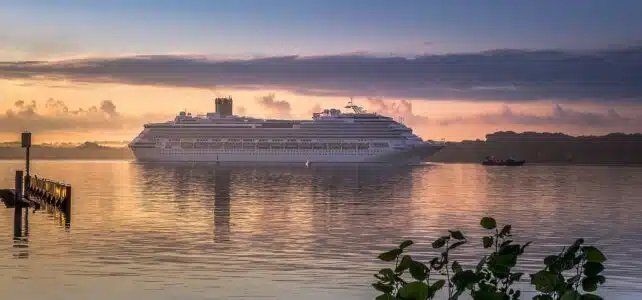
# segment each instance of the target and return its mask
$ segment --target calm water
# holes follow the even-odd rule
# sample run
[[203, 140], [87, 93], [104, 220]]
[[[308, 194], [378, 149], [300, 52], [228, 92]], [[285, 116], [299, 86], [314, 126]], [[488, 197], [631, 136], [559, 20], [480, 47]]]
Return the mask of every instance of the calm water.
[[[13, 210], [0, 207], [0, 293], [3, 299], [303, 299], [373, 299], [375, 295], [370, 286], [372, 275], [382, 266], [374, 256], [408, 237], [419, 243], [409, 248], [413, 254], [428, 259], [434, 254], [428, 243], [451, 227], [461, 229], [478, 245], [463, 246], [455, 255], [466, 267], [475, 264], [483, 251], [479, 245], [479, 217], [492, 214], [502, 223], [511, 223], [518, 241], [534, 240], [520, 267], [532, 271], [539, 267], [543, 256], [557, 252], [580, 236], [602, 248], [607, 255], [607, 283], [602, 294], [609, 299], [640, 299], [642, 291], [642, 167], [528, 166], [521, 168], [487, 168], [476, 165], [438, 165], [389, 170], [375, 168], [231, 167], [172, 165], [146, 165], [127, 162], [76, 162], [34, 161], [33, 174], [59, 179], [72, 184], [74, 193], [71, 226], [66, 229], [59, 214], [43, 211], [29, 212], [24, 241], [13, 242]], [[0, 161], [0, 187], [12, 187], [14, 169], [23, 167], [19, 161]]]

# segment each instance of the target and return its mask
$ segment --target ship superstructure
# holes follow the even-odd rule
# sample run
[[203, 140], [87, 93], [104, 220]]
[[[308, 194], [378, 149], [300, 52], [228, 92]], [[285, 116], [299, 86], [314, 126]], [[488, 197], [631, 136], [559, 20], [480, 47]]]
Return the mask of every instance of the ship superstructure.
[[387, 116], [368, 112], [351, 101], [344, 107], [351, 110], [345, 113], [338, 109], [326, 109], [313, 115], [311, 120], [274, 120], [237, 116], [233, 114], [233, 100], [229, 98], [216, 98], [216, 112], [194, 116], [184, 111], [179, 113], [172, 122], [146, 124], [143, 131], [129, 144], [138, 161], [231, 162], [338, 163], [403, 163], [417, 162], [435, 153], [445, 146], [441, 143], [424, 141], [413, 133], [411, 129]]

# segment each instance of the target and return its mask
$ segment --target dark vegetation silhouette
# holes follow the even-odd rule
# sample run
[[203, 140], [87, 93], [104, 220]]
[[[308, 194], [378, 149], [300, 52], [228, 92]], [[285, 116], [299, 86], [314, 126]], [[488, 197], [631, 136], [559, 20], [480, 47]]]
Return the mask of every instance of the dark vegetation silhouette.
[[[438, 292], [447, 295], [447, 299], [457, 299], [463, 295], [469, 295], [475, 300], [512, 300], [521, 299], [522, 291], [515, 285], [525, 278], [524, 273], [513, 271], [519, 260], [531, 243], [517, 244], [512, 241], [511, 225], [506, 225], [499, 229], [496, 220], [490, 217], [483, 217], [480, 224], [489, 233], [480, 240], [483, 248], [490, 251], [480, 259], [475, 268], [466, 271], [454, 257], [453, 252], [471, 241], [460, 231], [449, 230], [449, 234], [440, 237], [432, 243], [432, 247], [444, 251], [426, 263], [418, 261], [405, 253], [408, 247], [414, 244], [412, 240], [403, 241], [398, 247], [377, 256], [380, 260], [395, 264], [389, 268], [383, 268], [374, 276], [379, 280], [371, 285], [381, 293], [375, 300], [415, 300], [436, 299]], [[607, 280], [601, 273], [604, 269], [603, 263], [607, 258], [596, 247], [584, 245], [584, 239], [579, 239], [558, 253], [543, 258], [542, 270], [530, 275], [530, 283], [538, 293], [533, 300], [590, 300], [603, 299], [593, 293]]]
[[[34, 159], [133, 159], [133, 155], [130, 149], [123, 147], [106, 147], [94, 142], [86, 142], [79, 145], [67, 146], [69, 145], [33, 145], [31, 148], [31, 158]], [[20, 142], [15, 143], [9, 142], [0, 145], [0, 159], [24, 159], [24, 149], [20, 147]]]
[[575, 137], [560, 133], [542, 133], [530, 132], [518, 133], [509, 131], [488, 134], [485, 141], [479, 140], [450, 143], [441, 151], [430, 157], [430, 161], [441, 162], [480, 163], [486, 156], [494, 156], [500, 158], [514, 157], [525, 160], [529, 163], [598, 164], [642, 164], [642, 138], [642, 134], [633, 134], [613, 133], [602, 136], [581, 136]]

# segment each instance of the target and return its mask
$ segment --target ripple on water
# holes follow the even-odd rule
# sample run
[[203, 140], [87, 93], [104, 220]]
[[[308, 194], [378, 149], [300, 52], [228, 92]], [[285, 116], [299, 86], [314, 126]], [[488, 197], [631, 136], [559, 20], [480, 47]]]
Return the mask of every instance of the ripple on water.
[[[377, 168], [275, 168], [252, 167], [231, 168], [133, 164], [126, 162], [68, 162], [60, 173], [60, 162], [35, 161], [33, 173], [66, 181], [75, 187], [71, 229], [60, 226], [59, 217], [45, 212], [29, 213], [27, 238], [20, 248], [14, 245], [12, 231], [6, 231], [0, 249], [1, 288], [6, 298], [37, 299], [112, 299], [116, 298], [161, 299], [302, 299], [368, 299], [375, 295], [370, 286], [373, 273], [383, 266], [375, 257], [404, 239], [413, 239], [418, 243], [410, 248], [414, 257], [427, 260], [437, 254], [429, 244], [451, 227], [461, 230], [476, 244], [484, 233], [478, 226], [479, 217], [492, 214], [499, 222], [512, 224], [518, 242], [534, 241], [518, 268], [531, 273], [541, 267], [543, 257], [559, 251], [580, 236], [604, 249], [608, 256], [604, 294], [610, 299], [637, 299], [642, 297], [642, 231], [642, 216], [642, 168], [528, 166], [523, 168], [486, 168], [475, 165], [446, 165], [388, 170]], [[456, 251], [456, 257], [465, 266], [473, 267], [484, 250], [467, 244]], [[0, 226], [13, 227], [13, 212], [3, 208], [0, 212]], [[22, 162], [0, 161], [0, 174], [11, 174]], [[2, 186], [10, 186], [13, 176], [0, 177]]]

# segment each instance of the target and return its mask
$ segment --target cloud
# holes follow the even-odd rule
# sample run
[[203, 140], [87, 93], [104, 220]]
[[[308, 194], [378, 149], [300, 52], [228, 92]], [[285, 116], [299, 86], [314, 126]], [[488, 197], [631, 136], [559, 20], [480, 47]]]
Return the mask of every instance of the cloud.
[[424, 116], [418, 115], [413, 112], [412, 102], [410, 100], [390, 101], [385, 101], [380, 98], [367, 98], [367, 104], [370, 111], [391, 117], [404, 123], [410, 126], [417, 126], [424, 125], [430, 121], [430, 119]]
[[70, 109], [64, 101], [49, 98], [44, 105], [44, 109], [40, 109], [36, 101], [26, 102], [22, 100], [16, 101], [13, 108], [6, 110], [4, 114], [0, 114], [0, 133], [14, 133], [26, 130], [36, 133], [49, 132], [84, 132], [100, 130], [117, 130], [141, 128], [144, 123], [152, 120], [161, 119], [161, 116], [146, 115], [138, 116], [124, 116], [119, 113], [116, 106], [112, 100], [104, 100], [97, 106], [93, 106], [86, 108]]
[[623, 116], [613, 109], [600, 113], [580, 111], [564, 107], [558, 104], [554, 106], [549, 114], [541, 115], [519, 112], [515, 112], [510, 106], [503, 106], [501, 110], [495, 113], [487, 113], [470, 116], [437, 120], [437, 123], [442, 126], [459, 125], [501, 125], [505, 126], [514, 125], [523, 125], [535, 127], [547, 126], [570, 127], [581, 129], [587, 129], [585, 128], [608, 130], [638, 131], [642, 126], [642, 117], [635, 117]]
[[291, 106], [289, 102], [282, 100], [277, 100], [274, 93], [269, 94], [258, 98], [257, 97], [256, 101], [261, 107], [264, 113], [268, 115], [282, 117], [286, 117], [290, 116], [291, 110]]
[[574, 132], [587, 130], [600, 131], [638, 132], [642, 126], [642, 116], [627, 116], [621, 114], [613, 108], [606, 109], [602, 112], [588, 112], [566, 107], [559, 104], [554, 105], [549, 113], [539, 114], [518, 111], [509, 105], [503, 105], [495, 112], [470, 115], [463, 115], [445, 118], [432, 118], [413, 112], [413, 100], [388, 101], [378, 98], [369, 98], [365, 105], [369, 111], [392, 117], [419, 131], [428, 130], [432, 131], [447, 127], [464, 125], [468, 127], [499, 127], [508, 128], [516, 125], [522, 128], [530, 128], [534, 130], [554, 127]]
[[115, 117], [119, 116], [119, 114], [116, 110], [116, 107], [114, 103], [110, 100], [105, 100], [101, 102], [100, 107], [100, 111], [104, 112], [106, 114], [110, 117]]
[[290, 56], [244, 59], [209, 59], [204, 57], [161, 55], [83, 59], [56, 61], [26, 61], [0, 62], [0, 78], [36, 78], [49, 77], [73, 80], [77, 82], [115, 82], [133, 84], [207, 88], [284, 89], [311, 95], [400, 98], [409, 99], [413, 98], [519, 102], [544, 99], [569, 101], [588, 100], [599, 102], [642, 102], [642, 46], [637, 45], [585, 52], [569, 52], [553, 50], [496, 50], [477, 53], [428, 55], [413, 58], [395, 57], [376, 57], [359, 54], [308, 57]]
[[37, 57], [39, 58], [70, 53], [76, 49], [75, 45], [68, 39], [66, 37], [57, 35], [50, 33], [39, 35], [20, 36], [7, 33], [0, 33], [0, 53], [21, 57]]
[[236, 110], [235, 114], [241, 116], [245, 116], [247, 113], [247, 109], [243, 106], [238, 106], [234, 109]]
[[315, 103], [307, 112], [310, 116], [314, 114], [314, 113], [318, 113], [322, 111], [323, 110], [322, 106], [318, 103]]

